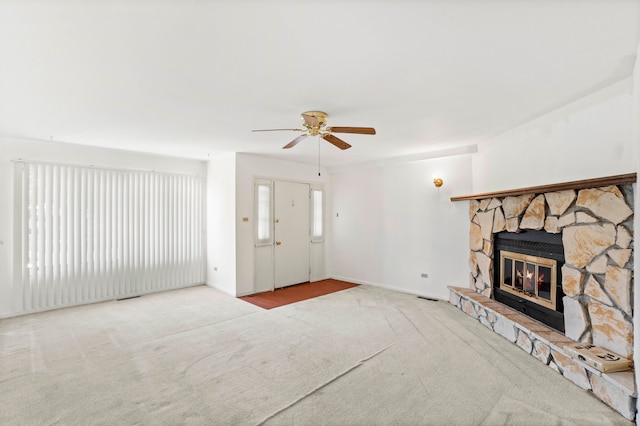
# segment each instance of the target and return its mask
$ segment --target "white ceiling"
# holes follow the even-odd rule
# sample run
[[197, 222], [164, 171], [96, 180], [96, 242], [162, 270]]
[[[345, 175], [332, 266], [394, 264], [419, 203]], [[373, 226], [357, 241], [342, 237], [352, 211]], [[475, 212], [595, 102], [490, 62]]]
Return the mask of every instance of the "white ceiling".
[[202, 159], [226, 152], [245, 152], [316, 164], [319, 144], [317, 138], [308, 138], [290, 151], [280, 148], [299, 134], [292, 132], [250, 133], [251, 129], [300, 127], [300, 112], [321, 109], [329, 114], [329, 126], [375, 126], [377, 136], [341, 135], [353, 148], [344, 152], [323, 141], [321, 145], [322, 165], [331, 166], [416, 154], [474, 144], [631, 75], [640, 36], [640, 8], [638, 0], [367, 1], [361, 0], [293, 1], [240, 0], [72, 1], [0, 0], [0, 134]]

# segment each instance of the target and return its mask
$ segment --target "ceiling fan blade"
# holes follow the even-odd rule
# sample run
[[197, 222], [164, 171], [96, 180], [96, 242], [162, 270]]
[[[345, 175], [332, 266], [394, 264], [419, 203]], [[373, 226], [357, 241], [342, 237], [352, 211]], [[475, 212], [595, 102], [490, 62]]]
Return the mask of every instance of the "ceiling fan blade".
[[261, 132], [278, 131], [305, 131], [307, 130], [299, 129], [262, 129], [258, 130], [251, 130], [251, 132]]
[[325, 129], [330, 132], [341, 133], [364, 134], [371, 135], [375, 135], [376, 133], [375, 129], [370, 127], [337, 127], [333, 126]]
[[322, 135], [322, 138], [329, 142], [335, 146], [343, 150], [345, 150], [351, 147], [352, 146], [341, 139], [331, 134], [326, 133]]
[[317, 117], [310, 115], [304, 114], [303, 112], [302, 116], [306, 124], [307, 125], [311, 127], [319, 127], [319, 122]]
[[284, 149], [288, 149], [293, 147], [308, 136], [309, 135], [305, 134], [299, 136], [289, 143], [282, 148]]

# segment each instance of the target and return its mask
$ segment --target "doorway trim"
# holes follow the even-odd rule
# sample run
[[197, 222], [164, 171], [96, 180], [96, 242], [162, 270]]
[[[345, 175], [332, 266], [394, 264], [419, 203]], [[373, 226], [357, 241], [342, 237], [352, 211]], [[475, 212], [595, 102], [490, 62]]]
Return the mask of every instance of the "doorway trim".
[[[309, 227], [310, 231], [309, 240], [309, 263], [310, 269], [309, 280], [313, 282], [326, 278], [325, 265], [326, 193], [324, 183], [306, 181], [291, 179], [283, 179], [254, 176], [254, 201], [253, 212], [255, 219], [254, 234], [254, 271], [253, 294], [261, 292], [275, 290], [275, 272], [274, 205], [275, 181], [305, 184], [309, 186]], [[270, 217], [270, 239], [259, 239], [258, 234], [260, 223], [258, 189], [260, 185], [270, 188], [270, 204], [268, 210]], [[322, 234], [320, 238], [311, 236], [313, 231], [314, 209], [312, 195], [313, 191], [322, 191]]]

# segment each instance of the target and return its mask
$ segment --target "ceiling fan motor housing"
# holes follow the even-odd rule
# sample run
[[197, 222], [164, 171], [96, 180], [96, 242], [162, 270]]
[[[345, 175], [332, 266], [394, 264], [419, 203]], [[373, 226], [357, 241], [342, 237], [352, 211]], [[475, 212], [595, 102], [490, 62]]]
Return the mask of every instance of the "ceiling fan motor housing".
[[[327, 113], [320, 111], [309, 111], [302, 113], [301, 117], [304, 124], [307, 128], [312, 128], [319, 129], [325, 126], [328, 117]], [[309, 117], [312, 117], [316, 120], [309, 120], [308, 116]]]

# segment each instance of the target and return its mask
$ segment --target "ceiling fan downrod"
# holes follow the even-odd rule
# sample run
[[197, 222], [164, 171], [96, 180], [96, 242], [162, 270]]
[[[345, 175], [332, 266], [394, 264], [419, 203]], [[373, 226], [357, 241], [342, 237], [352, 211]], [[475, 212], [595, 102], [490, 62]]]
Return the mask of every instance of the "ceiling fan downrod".
[[321, 171], [320, 162], [320, 148], [321, 150], [320, 138], [318, 138], [318, 175], [320, 178], [321, 174], [320, 169]]

